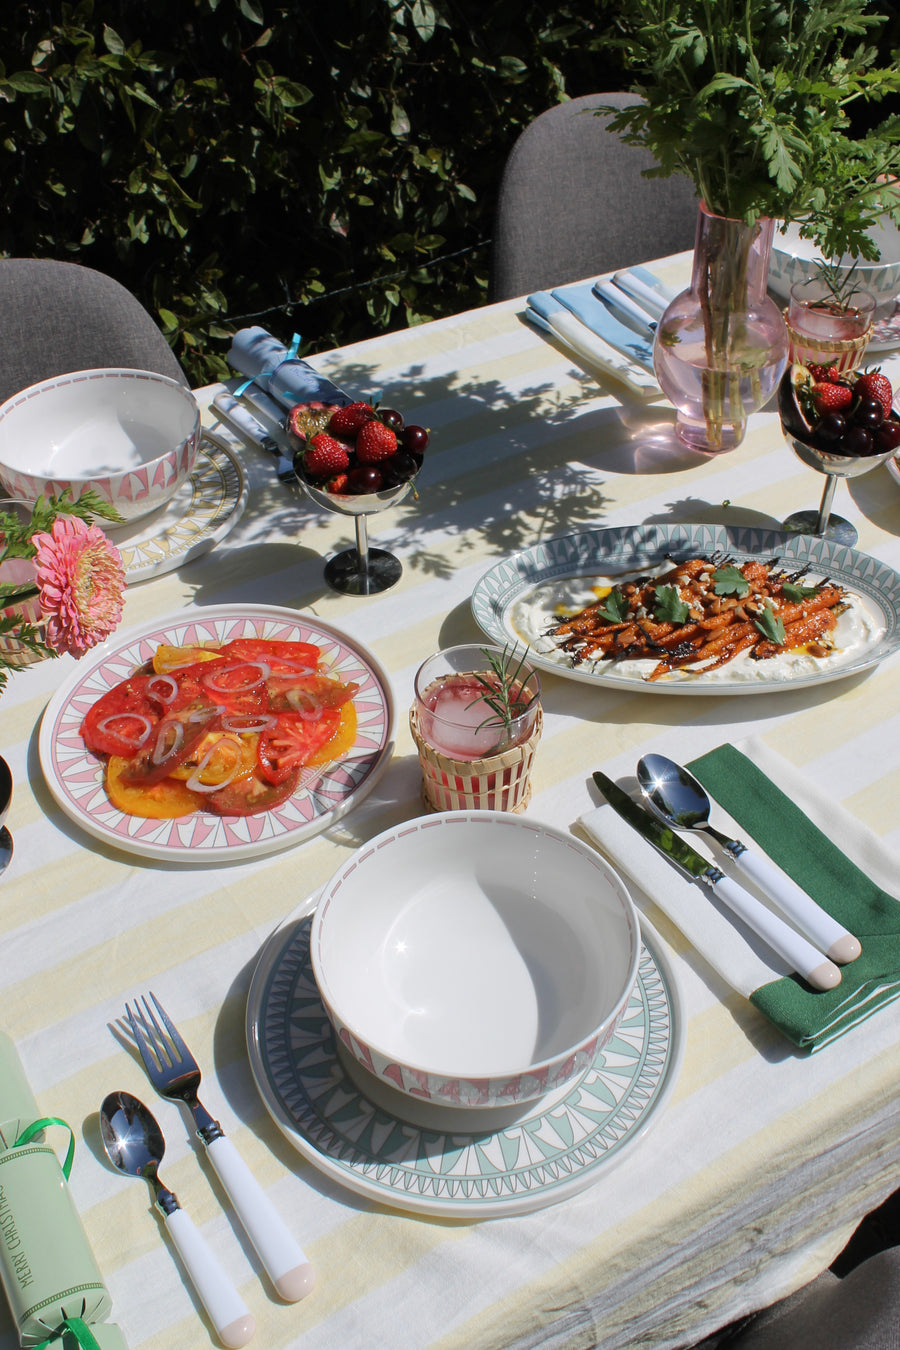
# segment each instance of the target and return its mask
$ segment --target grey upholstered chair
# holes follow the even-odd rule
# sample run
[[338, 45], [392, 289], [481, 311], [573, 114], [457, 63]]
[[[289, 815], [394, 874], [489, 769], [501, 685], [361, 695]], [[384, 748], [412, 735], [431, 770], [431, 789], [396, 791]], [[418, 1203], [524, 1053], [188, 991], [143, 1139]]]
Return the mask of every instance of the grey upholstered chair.
[[150, 370], [187, 383], [177, 359], [150, 314], [128, 290], [107, 275], [80, 265], [48, 259], [0, 258], [0, 402], [33, 383], [73, 370], [108, 367], [120, 367]]
[[628, 145], [606, 127], [610, 118], [594, 116], [590, 110], [607, 103], [620, 107], [638, 101], [633, 94], [609, 93], [581, 96], [545, 111], [523, 131], [511, 150], [502, 176], [495, 218], [491, 279], [491, 300], [507, 299], [653, 259], [693, 247], [698, 203], [691, 181], [683, 176], [644, 178], [641, 171], [654, 165], [650, 153]]

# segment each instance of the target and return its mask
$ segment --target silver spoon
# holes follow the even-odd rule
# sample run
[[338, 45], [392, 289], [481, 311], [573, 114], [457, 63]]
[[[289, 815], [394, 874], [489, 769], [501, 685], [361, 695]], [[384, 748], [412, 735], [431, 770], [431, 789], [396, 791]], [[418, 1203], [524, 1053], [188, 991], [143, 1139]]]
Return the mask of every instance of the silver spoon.
[[637, 779], [644, 797], [658, 818], [675, 830], [705, 831], [725, 849], [739, 869], [766, 893], [818, 949], [839, 965], [855, 961], [861, 952], [861, 943], [825, 911], [793, 881], [779, 872], [761, 855], [751, 852], [743, 842], [733, 839], [717, 830], [709, 823], [710, 799], [702, 786], [690, 772], [664, 756], [650, 754], [640, 760], [637, 767]]
[[6, 760], [0, 757], [0, 875], [7, 868], [11, 860], [13, 852], [13, 839], [5, 823], [11, 804], [13, 787], [12, 775]]
[[136, 1098], [127, 1092], [119, 1091], [108, 1095], [102, 1103], [99, 1114], [101, 1138], [110, 1161], [124, 1173], [144, 1178], [150, 1185], [156, 1204], [164, 1215], [167, 1229], [222, 1343], [231, 1350], [238, 1350], [250, 1340], [255, 1330], [254, 1319], [189, 1217], [181, 1208], [176, 1196], [162, 1185], [157, 1170], [164, 1156], [165, 1144], [160, 1127], [151, 1112]]

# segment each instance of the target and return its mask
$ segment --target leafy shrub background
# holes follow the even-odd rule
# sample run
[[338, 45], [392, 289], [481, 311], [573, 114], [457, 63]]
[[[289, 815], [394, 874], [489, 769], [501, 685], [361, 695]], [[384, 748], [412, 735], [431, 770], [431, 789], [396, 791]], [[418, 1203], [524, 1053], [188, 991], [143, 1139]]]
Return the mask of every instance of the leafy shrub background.
[[0, 20], [0, 254], [74, 260], [116, 276], [155, 314], [195, 385], [224, 374], [229, 333], [257, 321], [285, 340], [298, 329], [308, 350], [322, 349], [485, 302], [492, 218], [499, 174], [518, 132], [539, 112], [564, 97], [626, 86], [601, 48], [615, 2], [568, 0], [300, 0], [279, 4], [264, 0], [85, 0], [45, 6], [8, 0]]

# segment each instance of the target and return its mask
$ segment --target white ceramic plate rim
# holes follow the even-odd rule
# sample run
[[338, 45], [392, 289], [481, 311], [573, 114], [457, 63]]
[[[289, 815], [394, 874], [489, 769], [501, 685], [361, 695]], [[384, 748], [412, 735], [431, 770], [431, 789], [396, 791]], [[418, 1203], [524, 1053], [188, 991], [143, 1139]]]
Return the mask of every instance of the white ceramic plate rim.
[[[685, 1046], [685, 1019], [678, 985], [671, 966], [661, 951], [661, 943], [642, 914], [640, 920], [644, 948], [656, 967], [666, 995], [670, 1026], [666, 1060], [654, 1095], [616, 1147], [571, 1172], [564, 1181], [511, 1196], [487, 1199], [445, 1200], [405, 1187], [389, 1163], [351, 1166], [321, 1150], [302, 1131], [282, 1103], [266, 1072], [260, 1041], [260, 1028], [268, 982], [292, 936], [294, 927], [313, 912], [320, 896], [309, 897], [278, 926], [261, 950], [248, 993], [246, 1019], [248, 1054], [253, 1077], [268, 1112], [289, 1143], [321, 1172], [349, 1190], [388, 1207], [416, 1213], [464, 1219], [507, 1216], [529, 1213], [575, 1196], [632, 1153], [663, 1114], [679, 1076]], [[464, 1137], [454, 1125], [454, 1108], [442, 1108], [447, 1128], [440, 1132], [415, 1126], [379, 1108], [379, 1120], [404, 1129], [414, 1153], [414, 1139], [426, 1147], [436, 1176], [441, 1173], [436, 1143], [444, 1132], [457, 1148]], [[542, 1111], [538, 1101], [520, 1119], [524, 1122]], [[323, 1049], [319, 1072], [327, 1071], [329, 1061]], [[563, 1088], [549, 1098], [555, 1104], [567, 1095]], [[487, 1144], [486, 1136], [478, 1133], [479, 1148]], [[647, 1051], [659, 1055], [659, 1046]]]
[[[172, 498], [159, 509], [158, 519], [143, 518], [118, 528], [133, 531], [132, 537], [117, 538], [117, 528], [113, 523], [106, 526], [107, 533], [122, 555], [128, 586], [173, 571], [206, 552], [228, 535], [243, 514], [248, 498], [248, 483], [240, 458], [228, 447], [202, 434], [200, 449], [191, 473]], [[203, 478], [211, 463], [225, 459], [228, 470], [235, 476], [233, 489], [228, 489], [213, 517], [207, 521], [203, 520], [204, 508], [217, 504], [204, 496]]]
[[[369, 793], [389, 764], [394, 744], [395, 708], [389, 677], [377, 659], [360, 643], [315, 616], [273, 605], [224, 605], [182, 610], [144, 625], [117, 633], [81, 660], [45, 708], [40, 727], [39, 758], [47, 785], [57, 805], [80, 828], [111, 847], [151, 859], [190, 864], [241, 861], [274, 853], [310, 838], [347, 813]], [[152, 821], [124, 815], [110, 804], [102, 785], [102, 763], [85, 748], [78, 729], [87, 706], [145, 660], [161, 642], [180, 643], [246, 635], [317, 641], [339, 653], [336, 668], [365, 683], [357, 698], [358, 730], [354, 753], [370, 750], [373, 758], [346, 760], [279, 807], [247, 817], [220, 817], [203, 811], [174, 821]]]
[[676, 550], [681, 554], [726, 551], [739, 559], [779, 557], [796, 566], [807, 563], [865, 597], [884, 623], [886, 634], [852, 661], [802, 677], [729, 683], [725, 680], [704, 684], [701, 676], [681, 683], [649, 682], [641, 678], [608, 671], [565, 666], [530, 649], [528, 661], [549, 673], [616, 690], [691, 696], [748, 695], [801, 689], [856, 675], [876, 665], [900, 646], [900, 575], [879, 560], [832, 542], [774, 530], [690, 524], [670, 525], [646, 524], [593, 530], [549, 540], [520, 551], [494, 565], [478, 580], [470, 602], [476, 623], [491, 640], [525, 649], [510, 620], [511, 607], [524, 593], [545, 582], [642, 568]]

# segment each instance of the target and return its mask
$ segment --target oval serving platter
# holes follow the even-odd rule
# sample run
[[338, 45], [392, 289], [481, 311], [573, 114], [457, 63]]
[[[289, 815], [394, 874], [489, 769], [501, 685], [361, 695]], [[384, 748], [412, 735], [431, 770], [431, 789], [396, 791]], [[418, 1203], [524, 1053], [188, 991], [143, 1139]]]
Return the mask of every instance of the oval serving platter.
[[[190, 864], [240, 861], [269, 854], [303, 841], [334, 823], [368, 794], [387, 767], [393, 750], [394, 704], [388, 676], [376, 659], [360, 644], [319, 619], [275, 606], [226, 605], [185, 610], [130, 632], [118, 633], [81, 660], [42, 714], [39, 744], [40, 763], [50, 791], [62, 811], [87, 833], [113, 847], [148, 858]], [[158, 645], [216, 644], [242, 636], [315, 643], [321, 650], [323, 659], [345, 682], [356, 681], [357, 738], [346, 759], [327, 767], [277, 808], [247, 816], [223, 816], [201, 811], [166, 821], [127, 816], [112, 805], [103, 787], [104, 764], [86, 748], [80, 730], [85, 713], [100, 696], [151, 658]]]
[[767, 693], [774, 690], [794, 690], [833, 681], [868, 670], [900, 647], [900, 574], [875, 558], [829, 541], [779, 531], [706, 525], [645, 525], [600, 529], [553, 539], [520, 551], [494, 565], [478, 581], [470, 604], [477, 624], [491, 640], [523, 649], [527, 642], [514, 626], [513, 615], [518, 602], [540, 587], [573, 579], [634, 574], [674, 559], [720, 554], [740, 563], [749, 559], [780, 560], [790, 570], [808, 566], [812, 576], [830, 577], [861, 597], [881, 630], [875, 638], [845, 660], [824, 658], [820, 669], [801, 675], [780, 675], [773, 662], [764, 677], [751, 680], [721, 677], [705, 683], [702, 673], [650, 682], [641, 676], [618, 669], [609, 661], [574, 665], [530, 646], [528, 661], [546, 672], [612, 689], [695, 696]]

